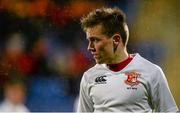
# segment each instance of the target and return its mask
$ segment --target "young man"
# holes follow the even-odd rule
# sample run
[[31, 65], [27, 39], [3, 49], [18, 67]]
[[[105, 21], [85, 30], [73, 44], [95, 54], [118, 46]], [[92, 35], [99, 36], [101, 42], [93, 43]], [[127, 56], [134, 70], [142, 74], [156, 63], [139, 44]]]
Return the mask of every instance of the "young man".
[[97, 64], [93, 67], [84, 73], [81, 81], [79, 101], [78, 112], [153, 112], [151, 111], [160, 112], [171, 112], [178, 111], [178, 109], [171, 93], [169, 89], [167, 81], [161, 68], [154, 64], [143, 58], [138, 54], [128, 54], [126, 47], [128, 41], [129, 33], [124, 14], [120, 9], [114, 8], [102, 8], [94, 11], [90, 13], [85, 17], [83, 17], [81, 21], [83, 29], [86, 33], [87, 39], [89, 42], [88, 49], [93, 56]]

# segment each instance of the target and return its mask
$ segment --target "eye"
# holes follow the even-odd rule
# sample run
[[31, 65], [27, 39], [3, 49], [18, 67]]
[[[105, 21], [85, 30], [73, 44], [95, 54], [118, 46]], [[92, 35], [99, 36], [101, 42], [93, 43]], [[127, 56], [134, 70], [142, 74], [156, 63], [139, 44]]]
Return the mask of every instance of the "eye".
[[94, 39], [94, 42], [99, 42], [100, 40], [101, 39], [96, 39], [98, 38]]
[[96, 43], [100, 41], [100, 39], [95, 37], [90, 38], [88, 40], [89, 42], [93, 42]]

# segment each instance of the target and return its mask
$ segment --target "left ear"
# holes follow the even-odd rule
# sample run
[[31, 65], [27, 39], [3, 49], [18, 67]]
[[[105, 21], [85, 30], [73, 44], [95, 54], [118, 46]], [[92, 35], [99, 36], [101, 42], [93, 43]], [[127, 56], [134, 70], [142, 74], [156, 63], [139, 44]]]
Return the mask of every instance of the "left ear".
[[112, 36], [113, 42], [113, 48], [114, 54], [116, 51], [118, 46], [121, 41], [121, 36], [119, 34], [115, 34]]

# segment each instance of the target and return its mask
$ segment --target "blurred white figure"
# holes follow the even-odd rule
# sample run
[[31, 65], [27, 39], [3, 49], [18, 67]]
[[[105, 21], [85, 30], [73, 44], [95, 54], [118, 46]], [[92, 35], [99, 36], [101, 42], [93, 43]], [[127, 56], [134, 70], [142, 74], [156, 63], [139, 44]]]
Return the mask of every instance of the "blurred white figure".
[[25, 91], [26, 90], [25, 86], [21, 83], [9, 83], [5, 85], [4, 90], [4, 100], [0, 105], [0, 112], [27, 112], [29, 113], [29, 110], [28, 109], [24, 104], [26, 94]]

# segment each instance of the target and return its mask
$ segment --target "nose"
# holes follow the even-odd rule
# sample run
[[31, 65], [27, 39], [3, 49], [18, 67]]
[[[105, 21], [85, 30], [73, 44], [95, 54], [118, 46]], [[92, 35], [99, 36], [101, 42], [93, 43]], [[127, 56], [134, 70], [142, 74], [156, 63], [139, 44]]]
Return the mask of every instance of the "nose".
[[90, 51], [95, 51], [94, 44], [91, 42], [89, 42], [87, 50]]

